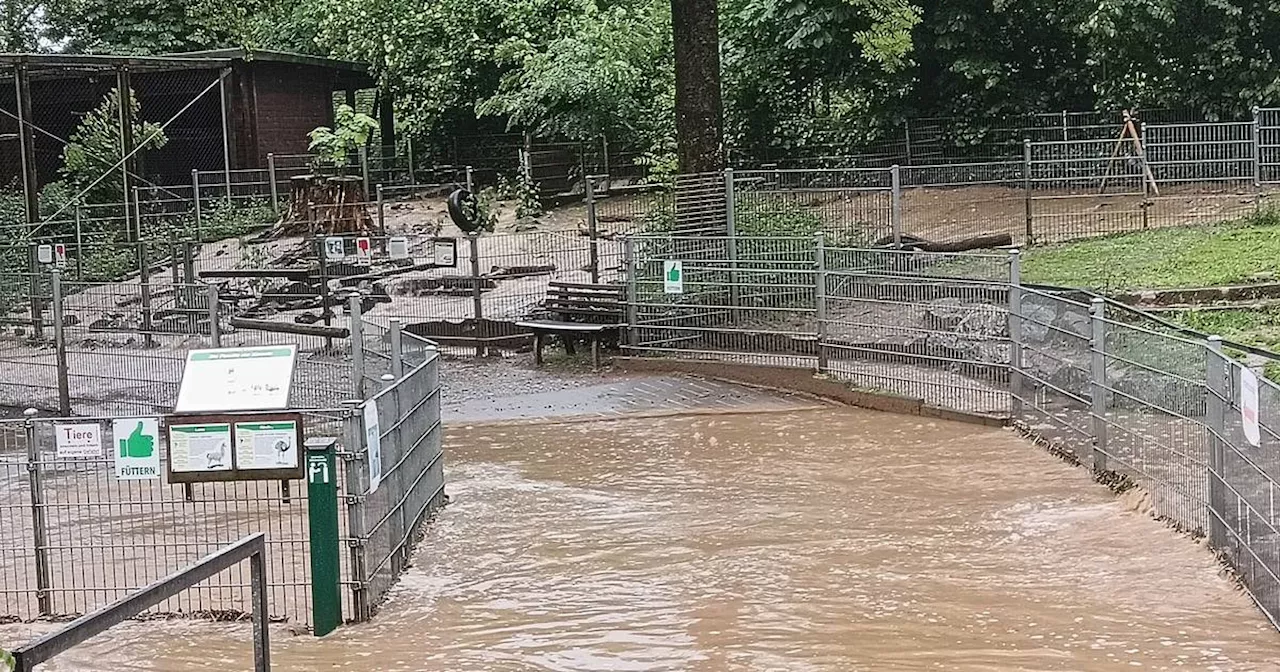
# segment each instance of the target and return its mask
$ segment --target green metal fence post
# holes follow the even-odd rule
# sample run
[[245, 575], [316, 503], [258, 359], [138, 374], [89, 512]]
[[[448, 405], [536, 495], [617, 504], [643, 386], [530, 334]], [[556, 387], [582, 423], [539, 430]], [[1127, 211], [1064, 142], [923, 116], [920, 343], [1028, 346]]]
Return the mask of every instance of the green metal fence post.
[[340, 584], [340, 553], [338, 520], [337, 477], [335, 458], [336, 439], [331, 436], [306, 440], [310, 550], [313, 635], [323, 636], [331, 632], [341, 624], [342, 618]]

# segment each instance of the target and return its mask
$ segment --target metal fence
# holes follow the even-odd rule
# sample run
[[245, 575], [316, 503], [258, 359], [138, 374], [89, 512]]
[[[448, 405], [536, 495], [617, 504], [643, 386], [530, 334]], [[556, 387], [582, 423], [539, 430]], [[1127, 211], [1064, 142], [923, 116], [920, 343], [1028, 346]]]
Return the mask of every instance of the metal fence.
[[[54, 430], [63, 423], [100, 425], [107, 445], [115, 445], [112, 416], [31, 419], [0, 421], [0, 534], [6, 541], [6, 552], [0, 562], [1, 618], [32, 619], [82, 614], [121, 597], [245, 535], [265, 532], [272, 619], [309, 623], [310, 581], [307, 487], [303, 480], [179, 484], [161, 480], [119, 480], [111, 453], [90, 457], [60, 457], [54, 449]], [[404, 357], [393, 368], [395, 373], [367, 403], [376, 409], [379, 430], [372, 430], [361, 407], [350, 405], [327, 409], [302, 409], [306, 438], [333, 437], [339, 440], [339, 535], [346, 552], [341, 557], [341, 580], [350, 597], [344, 600], [344, 616], [353, 620], [365, 620], [403, 569], [420, 524], [444, 502], [440, 416], [438, 353], [406, 334], [407, 348], [397, 342], [393, 352]], [[249, 574], [241, 568], [220, 573], [197, 587], [156, 606], [149, 613], [236, 620], [248, 612]], [[369, 471], [369, 432], [379, 437], [384, 472], [380, 484], [371, 483]], [[160, 448], [163, 475], [167, 452]]]
[[[822, 234], [812, 237], [635, 237], [628, 242], [629, 278], [625, 352], [635, 357], [687, 359], [805, 369], [856, 388], [909, 397], [933, 407], [1003, 419], [1059, 454], [1092, 468], [1098, 480], [1120, 491], [1139, 485], [1156, 516], [1195, 537], [1206, 536], [1235, 570], [1242, 584], [1272, 621], [1280, 621], [1280, 538], [1277, 534], [1275, 496], [1280, 460], [1272, 456], [1280, 440], [1280, 387], [1258, 373], [1261, 443], [1252, 447], [1244, 437], [1241, 378], [1247, 370], [1239, 355], [1274, 364], [1280, 356], [1196, 333], [1084, 291], [1022, 285], [1018, 253], [946, 254], [832, 246]], [[667, 272], [678, 263], [678, 282]]]
[[1131, 138], [1108, 137], [1024, 142], [1021, 157], [993, 162], [898, 165], [881, 168], [778, 168], [726, 171], [718, 175], [683, 176], [648, 193], [606, 189], [587, 195], [604, 226], [623, 232], [732, 235], [807, 235], [820, 230], [842, 243], [861, 245], [918, 239], [947, 243], [986, 235], [1007, 235], [1015, 245], [1048, 243], [1162, 227], [1209, 224], [1240, 219], [1262, 209], [1280, 181], [1272, 162], [1272, 140], [1280, 144], [1280, 124], [1280, 116], [1261, 109], [1255, 122], [1146, 125]]
[[[630, 243], [635, 272], [630, 288], [627, 351], [641, 356], [673, 356], [811, 368], [863, 388], [880, 389], [978, 413], [1002, 414], [1008, 409], [1006, 386], [1008, 340], [1004, 307], [1009, 273], [1006, 255], [949, 255], [831, 246], [821, 234], [815, 237], [633, 238]], [[663, 272], [665, 263], [679, 260], [683, 269], [681, 292], [672, 293]]]
[[[347, 514], [351, 540], [351, 560], [355, 619], [366, 620], [407, 566], [415, 538], [422, 522], [445, 503], [438, 355], [432, 353], [397, 383], [379, 392], [368, 403], [374, 406], [377, 425], [369, 426], [370, 416], [362, 414], [353, 428], [361, 439], [375, 435], [381, 451], [381, 474], [376, 485], [371, 479], [369, 455], [356, 455], [347, 462], [347, 477], [348, 489], [358, 495], [347, 499]], [[351, 444], [371, 443], [354, 440]]]
[[[1280, 110], [1258, 110], [1253, 121], [1192, 124], [1178, 119], [1137, 127], [1138, 137], [1120, 140], [1116, 124], [1044, 124], [1021, 145], [1021, 155], [996, 161], [920, 164], [867, 168], [766, 168], [677, 176], [670, 184], [639, 187], [603, 174], [583, 177], [584, 199], [550, 215], [545, 222], [521, 223], [536, 230], [460, 239], [457, 268], [387, 269], [387, 236], [408, 235], [420, 261], [429, 240], [445, 225], [438, 211], [398, 201], [438, 195], [471, 179], [466, 168], [414, 169], [407, 177], [432, 184], [402, 184], [405, 174], [378, 175], [381, 157], [361, 152], [351, 170], [367, 181], [391, 179], [365, 203], [348, 204], [341, 209], [313, 208], [307, 213], [313, 222], [356, 217], [375, 239], [377, 272], [387, 275], [360, 284], [375, 295], [366, 319], [385, 329], [395, 317], [411, 332], [475, 352], [525, 342], [516, 322], [538, 315], [551, 282], [615, 282], [621, 279], [622, 235], [664, 233], [736, 237], [827, 235], [828, 246], [856, 247], [924, 240], [945, 244], [976, 238], [1026, 245], [1153, 228], [1235, 220], [1263, 209], [1280, 177]], [[334, 324], [333, 296], [345, 300], [351, 268], [327, 269], [316, 238], [324, 226], [304, 227], [270, 241], [249, 237], [279, 219], [291, 178], [308, 167], [308, 157], [273, 156], [266, 170], [199, 170], [190, 184], [167, 186], [139, 184], [128, 204], [74, 204], [35, 232], [19, 225], [0, 247], [0, 322], [23, 340], [0, 338], [3, 359], [43, 361], [50, 335], [49, 289], [36, 255], [37, 243], [66, 245], [69, 301], [77, 302], [94, 293], [130, 300], [135, 274], [146, 266], [140, 285], [151, 284], [153, 312], [124, 305], [104, 311], [132, 319], [164, 312], [163, 328], [189, 318], [172, 311], [199, 310], [200, 299], [172, 301], [161, 293], [179, 285], [198, 285], [210, 272], [263, 271], [272, 266], [320, 266], [322, 278], [301, 283], [265, 278], [220, 278], [225, 297], [219, 303], [230, 318], [313, 319], [294, 310], [305, 297], [325, 324]], [[68, 328], [78, 337], [94, 330], [83, 323]]]

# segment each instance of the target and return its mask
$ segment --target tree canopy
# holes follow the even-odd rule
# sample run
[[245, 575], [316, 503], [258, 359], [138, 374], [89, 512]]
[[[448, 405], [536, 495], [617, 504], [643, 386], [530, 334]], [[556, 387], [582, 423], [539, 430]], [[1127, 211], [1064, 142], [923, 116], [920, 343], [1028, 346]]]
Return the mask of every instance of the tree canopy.
[[[1280, 0], [719, 0], [719, 38], [726, 138], [742, 151], [799, 142], [821, 129], [837, 129], [850, 140], [874, 139], [908, 116], [958, 116], [976, 120], [1041, 111], [1151, 107], [1185, 109], [1217, 117], [1241, 116], [1253, 106], [1280, 103]], [[0, 22], [6, 49], [156, 53], [241, 45], [314, 53], [370, 62], [383, 85], [396, 95], [399, 117], [412, 134], [431, 136], [478, 129], [517, 128], [576, 140], [608, 134], [611, 139], [668, 152], [674, 127], [674, 70], [670, 0], [247, 0], [235, 4], [221, 0], [0, 0]]]

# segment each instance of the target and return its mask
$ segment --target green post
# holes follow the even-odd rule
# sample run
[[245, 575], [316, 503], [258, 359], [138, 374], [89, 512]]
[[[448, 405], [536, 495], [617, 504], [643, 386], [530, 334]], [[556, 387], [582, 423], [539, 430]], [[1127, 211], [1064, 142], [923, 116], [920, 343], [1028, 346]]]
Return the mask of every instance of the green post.
[[319, 438], [306, 440], [306, 468], [308, 487], [312, 597], [313, 634], [318, 637], [330, 633], [342, 623], [340, 589], [339, 538], [335, 450], [336, 438]]

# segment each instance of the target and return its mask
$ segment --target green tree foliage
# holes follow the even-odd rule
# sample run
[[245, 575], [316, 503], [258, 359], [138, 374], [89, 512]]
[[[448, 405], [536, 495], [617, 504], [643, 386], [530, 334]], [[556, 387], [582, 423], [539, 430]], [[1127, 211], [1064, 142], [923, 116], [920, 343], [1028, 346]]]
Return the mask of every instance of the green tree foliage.
[[335, 124], [333, 128], [324, 126], [318, 127], [309, 133], [310, 140], [309, 151], [316, 155], [321, 167], [337, 169], [341, 174], [349, 163], [349, 155], [365, 145], [374, 131], [378, 129], [378, 122], [367, 115], [355, 112], [349, 105], [341, 104], [335, 111]]
[[35, 0], [0, 0], [0, 52], [22, 52], [34, 50], [37, 46], [44, 9], [43, 3]]
[[442, 0], [426, 3], [416, 0], [324, 0], [328, 3], [319, 39], [336, 56], [370, 63], [386, 87], [396, 94], [402, 117], [409, 128], [424, 132], [451, 128], [456, 120], [473, 115], [476, 104], [496, 94], [501, 77], [511, 67], [499, 51], [508, 40], [518, 38], [542, 49], [553, 35], [553, 28], [561, 18], [578, 14], [577, 0]]
[[[1280, 0], [731, 0], [719, 0], [719, 29], [726, 131], [730, 144], [749, 153], [803, 143], [838, 128], [834, 142], [864, 142], [899, 133], [905, 116], [952, 116], [972, 119], [971, 140], [981, 140], [985, 119], [1047, 110], [1140, 107], [1185, 109], [1223, 117], [1244, 116], [1253, 105], [1280, 105]], [[222, 0], [0, 0], [0, 36], [9, 47], [136, 53], [158, 53], [231, 46], [300, 51], [369, 62], [385, 87], [395, 94], [402, 128], [419, 137], [439, 137], [512, 128], [582, 140], [606, 132], [614, 143], [648, 147], [654, 164], [668, 165], [674, 121], [670, 0], [245, 0], [233, 3]]]
[[[121, 143], [119, 117], [120, 97], [114, 88], [98, 107], [86, 114], [64, 148], [61, 175], [75, 193], [87, 191], [83, 199], [90, 203], [120, 203], [124, 197], [118, 164], [124, 155]], [[140, 106], [135, 95], [129, 95], [134, 146], [140, 153], [167, 145], [167, 139], [160, 124], [139, 120]]]
[[673, 102], [670, 15], [667, 3], [642, 3], [635, 7], [615, 6], [602, 9], [591, 3], [585, 6], [581, 15], [566, 20], [556, 29], [557, 35], [542, 48], [521, 37], [509, 39], [496, 54], [512, 66], [500, 79], [496, 92], [478, 105], [478, 112], [508, 119], [511, 126], [527, 128], [544, 135], [587, 141], [604, 133], [614, 138], [636, 138], [646, 147], [654, 147], [670, 134]]
[[1089, 79], [1080, 75], [1088, 69], [1088, 55], [1078, 29], [1090, 17], [1089, 2], [1070, 0], [950, 0], [928, 4], [913, 35], [915, 61], [914, 90], [909, 105], [913, 112], [925, 115], [983, 118], [1034, 111], [1086, 109], [1092, 105], [1094, 95]]
[[149, 55], [230, 47], [245, 47], [319, 53], [315, 37], [327, 5], [327, 0], [173, 0], [60, 0], [42, 4], [40, 15], [44, 18], [43, 35], [47, 42], [67, 52]]
[[93, 52], [140, 55], [189, 51], [229, 45], [232, 36], [226, 26], [219, 25], [215, 18], [201, 12], [201, 4], [191, 0], [60, 0], [50, 5], [48, 18], [51, 32], [62, 38], [65, 50], [84, 53]]
[[898, 105], [906, 78], [904, 72], [912, 63], [912, 30], [919, 20], [920, 10], [904, 0], [727, 0], [722, 7], [724, 66], [726, 73], [726, 98], [734, 144], [741, 149], [758, 150], [763, 145], [800, 141], [814, 132], [813, 120], [820, 118], [853, 121], [861, 136], [874, 135], [877, 115]]
[[1088, 52], [1089, 78], [1095, 81], [1099, 102], [1109, 106], [1140, 106], [1185, 108], [1222, 116], [1244, 114], [1251, 106], [1280, 104], [1280, 72], [1274, 67], [1280, 57], [1280, 2], [1272, 0], [1095, 0], [1093, 10], [1079, 28]]

